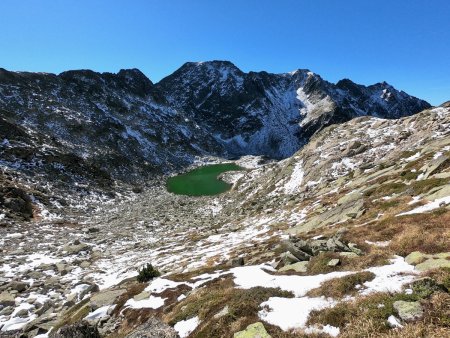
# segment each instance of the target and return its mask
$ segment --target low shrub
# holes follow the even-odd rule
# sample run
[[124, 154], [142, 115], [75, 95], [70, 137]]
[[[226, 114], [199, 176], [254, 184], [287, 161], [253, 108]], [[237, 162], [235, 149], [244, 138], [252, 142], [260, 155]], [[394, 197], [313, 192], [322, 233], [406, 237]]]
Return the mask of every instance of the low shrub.
[[152, 264], [147, 263], [143, 268], [138, 271], [137, 281], [141, 283], [147, 282], [151, 280], [156, 277], [158, 277], [161, 275], [159, 271], [152, 266]]

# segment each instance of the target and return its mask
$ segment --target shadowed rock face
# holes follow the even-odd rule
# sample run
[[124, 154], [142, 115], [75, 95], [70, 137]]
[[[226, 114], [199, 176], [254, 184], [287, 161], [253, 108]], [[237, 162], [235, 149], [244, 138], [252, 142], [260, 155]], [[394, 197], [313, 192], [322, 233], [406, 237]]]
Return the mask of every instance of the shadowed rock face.
[[155, 317], [150, 317], [146, 323], [136, 328], [133, 332], [126, 336], [126, 338], [174, 338], [179, 337], [177, 333], [172, 327]]
[[228, 61], [213, 61], [211, 62], [187, 63], [171, 75], [160, 81], [156, 86], [162, 91], [169, 102], [178, 109], [183, 110], [203, 128], [209, 131], [231, 154], [240, 155], [246, 154], [263, 155], [278, 158], [288, 157], [300, 148], [315, 133], [328, 125], [347, 121], [354, 117], [367, 115], [388, 118], [397, 118], [414, 114], [430, 107], [428, 103], [397, 90], [385, 82], [366, 87], [356, 84], [349, 80], [342, 80], [335, 85], [324, 80], [319, 76], [306, 69], [284, 74], [272, 74], [265, 72], [255, 72], [245, 73]]
[[55, 338], [101, 338], [97, 328], [88, 324], [83, 322], [70, 325], [64, 326], [55, 333], [50, 335], [50, 337]]

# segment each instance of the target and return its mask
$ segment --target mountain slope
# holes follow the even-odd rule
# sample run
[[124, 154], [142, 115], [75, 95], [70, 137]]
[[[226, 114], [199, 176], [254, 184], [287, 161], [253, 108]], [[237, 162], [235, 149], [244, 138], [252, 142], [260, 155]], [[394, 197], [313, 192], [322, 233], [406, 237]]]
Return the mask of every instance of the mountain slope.
[[113, 177], [125, 180], [138, 180], [153, 173], [167, 171], [173, 166], [185, 165], [192, 162], [192, 155], [202, 153], [200, 146], [205, 146], [211, 153], [214, 149], [208, 149], [208, 136], [196, 132], [195, 123], [187, 121], [183, 115], [168, 105], [165, 99], [148, 78], [136, 69], [122, 70], [116, 74], [105, 73], [101, 74], [86, 70], [65, 72], [58, 75], [38, 73], [22, 73], [0, 70], [0, 108], [10, 112], [9, 121], [25, 128], [32, 132], [42, 133], [61, 143], [69, 151], [83, 158], [94, 160]]
[[[281, 161], [252, 165], [259, 162], [242, 159], [236, 162], [247, 167], [244, 171], [228, 173], [223, 178], [233, 183], [232, 189], [223, 195], [192, 198], [168, 193], [162, 185], [146, 189], [137, 197], [117, 203], [102, 204], [98, 210], [89, 211], [89, 216], [64, 225], [53, 222], [21, 222], [0, 228], [0, 235], [4, 255], [0, 273], [2, 291], [0, 322], [3, 332], [20, 328], [28, 338], [84, 319], [97, 327], [103, 337], [127, 336], [131, 331], [153, 332], [154, 326], [162, 325], [156, 317], [187, 337], [231, 337], [251, 324], [258, 323], [273, 337], [339, 336], [414, 337], [448, 337], [450, 230], [450, 103], [411, 116], [399, 119], [385, 119], [363, 116], [344, 123], [327, 127], [313, 136], [309, 143], [291, 157]], [[139, 284], [134, 277], [145, 263], [152, 263], [164, 276]], [[393, 304], [399, 300], [421, 310], [413, 322]]]

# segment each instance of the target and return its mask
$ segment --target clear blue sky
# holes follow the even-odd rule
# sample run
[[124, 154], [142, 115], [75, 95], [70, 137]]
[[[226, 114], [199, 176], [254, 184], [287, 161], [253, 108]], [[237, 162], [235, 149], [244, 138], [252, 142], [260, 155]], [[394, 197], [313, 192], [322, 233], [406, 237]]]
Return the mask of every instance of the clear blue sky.
[[395, 86], [436, 105], [450, 99], [450, 0], [183, 0], [0, 0], [0, 67], [15, 70], [58, 72], [70, 69], [88, 68], [98, 71], [116, 72], [122, 68], [139, 68], [154, 82], [171, 73], [187, 61], [229, 60], [245, 71], [287, 72], [299, 68], [308, 68], [333, 82], [345, 77], [366, 85], [385, 80]]

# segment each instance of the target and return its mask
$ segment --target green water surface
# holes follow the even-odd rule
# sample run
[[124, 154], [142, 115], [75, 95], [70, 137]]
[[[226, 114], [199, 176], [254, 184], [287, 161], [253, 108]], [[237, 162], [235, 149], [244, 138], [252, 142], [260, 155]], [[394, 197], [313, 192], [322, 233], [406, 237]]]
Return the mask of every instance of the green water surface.
[[222, 193], [230, 189], [232, 185], [218, 179], [219, 174], [229, 171], [235, 171], [244, 169], [233, 163], [225, 163], [223, 164], [218, 164], [203, 166], [195, 169], [186, 173], [175, 176], [168, 179], [166, 184], [168, 191], [176, 194], [194, 196], [208, 196]]

